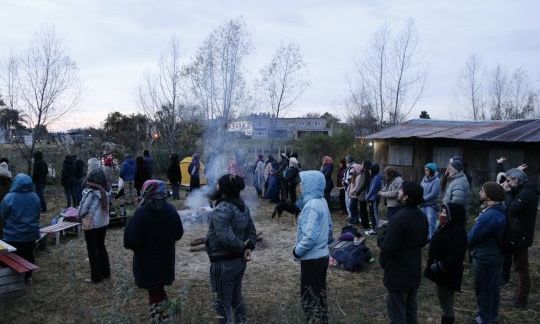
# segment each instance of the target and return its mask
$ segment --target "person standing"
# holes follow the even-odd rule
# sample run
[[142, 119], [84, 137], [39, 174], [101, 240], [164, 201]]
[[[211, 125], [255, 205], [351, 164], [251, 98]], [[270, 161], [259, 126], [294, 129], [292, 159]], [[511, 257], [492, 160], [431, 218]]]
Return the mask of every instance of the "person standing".
[[120, 177], [124, 183], [124, 188], [126, 203], [130, 204], [135, 202], [136, 198], [135, 196], [136, 194], [134, 190], [134, 182], [136, 170], [135, 162], [129, 153], [125, 155], [125, 158], [121, 165], [120, 172]]
[[272, 175], [273, 175], [278, 178], [279, 184], [279, 198], [281, 202], [285, 202], [287, 198], [288, 194], [287, 193], [287, 184], [285, 178], [289, 164], [288, 158], [286, 154], [281, 152], [280, 156], [281, 158], [277, 169], [272, 171]]
[[107, 182], [107, 187], [110, 188], [112, 187], [113, 181], [113, 158], [110, 156], [109, 156], [105, 158], [104, 163], [103, 169]]
[[333, 169], [334, 167], [332, 158], [328, 156], [324, 156], [322, 162], [321, 171], [323, 174], [325, 178], [326, 183], [324, 193], [324, 197], [326, 200], [329, 206], [330, 206], [330, 195], [333, 188], [333, 182], [331, 176], [332, 178]]
[[421, 185], [424, 191], [424, 202], [422, 205], [422, 210], [427, 217], [429, 225], [429, 229], [428, 240], [432, 240], [431, 239], [437, 228], [438, 212], [439, 209], [438, 204], [438, 199], [440, 192], [440, 181], [437, 175], [437, 165], [433, 162], [425, 165], [424, 170], [424, 176], [421, 182]]
[[506, 171], [506, 181], [503, 187], [506, 191], [506, 200], [505, 198], [508, 231], [505, 240], [505, 260], [503, 270], [503, 281], [509, 282], [512, 260], [515, 264], [515, 268], [519, 278], [519, 283], [514, 297], [513, 306], [519, 308], [526, 308], [531, 284], [529, 270], [529, 249], [532, 245], [534, 238], [538, 200], [538, 195], [535, 184], [529, 181], [522, 169], [514, 168]]
[[499, 320], [498, 313], [500, 302], [501, 268], [503, 261], [503, 255], [500, 247], [505, 229], [506, 219], [503, 203], [505, 197], [505, 193], [501, 186], [494, 182], [486, 182], [482, 187], [480, 191], [480, 198], [483, 203], [483, 208], [468, 234], [468, 246], [473, 260], [472, 264], [474, 273], [475, 291], [478, 311], [476, 318], [476, 323], [497, 323]]
[[256, 190], [258, 197], [261, 198], [263, 197], [263, 190], [265, 186], [265, 167], [264, 158], [262, 154], [258, 154], [254, 172], [254, 186]]
[[181, 239], [184, 233], [182, 223], [174, 206], [166, 202], [167, 194], [164, 182], [157, 180], [148, 180], [143, 184], [141, 202], [125, 229], [124, 234], [124, 248], [133, 250], [133, 274], [136, 286], [148, 290], [150, 319], [154, 322], [160, 322], [168, 319], [170, 315], [165, 312], [165, 305], [168, 298], [164, 286], [171, 285], [175, 278], [175, 242]]
[[287, 174], [285, 178], [287, 185], [287, 189], [290, 199], [293, 204], [297, 202], [297, 186], [300, 181], [299, 175], [300, 171], [300, 166], [296, 158], [292, 157], [289, 160], [289, 166]]
[[349, 193], [350, 203], [351, 219], [348, 223], [354, 225], [359, 224], [358, 197], [358, 192], [361, 185], [362, 181], [363, 166], [355, 163], [352, 167], [353, 172], [352, 173], [352, 177], [351, 181], [349, 185]]
[[76, 207], [78, 206], [76, 179], [75, 173], [74, 162], [71, 155], [66, 155], [62, 165], [61, 178], [61, 184], [64, 188], [66, 199], [66, 208], [71, 206]]
[[301, 211], [298, 217], [298, 222], [296, 242], [293, 252], [293, 256], [300, 261], [301, 298], [303, 310], [306, 317], [306, 322], [313, 323], [328, 323], [328, 313], [326, 283], [326, 279], [329, 260], [329, 251], [328, 244], [332, 236], [332, 221], [327, 202], [323, 195], [326, 185], [326, 180], [321, 172], [314, 171], [304, 171], [300, 173], [302, 195], [295, 204]]
[[179, 161], [179, 157], [177, 153], [171, 153], [170, 158], [170, 162], [169, 166], [167, 170], [167, 177], [172, 189], [172, 198], [177, 200], [180, 199], [179, 193], [181, 181], [181, 173]]
[[359, 211], [361, 224], [364, 229], [368, 230], [370, 226], [368, 211], [367, 205], [368, 205], [367, 201], [365, 197], [370, 184], [371, 180], [369, 172], [371, 165], [370, 161], [366, 160], [362, 162], [362, 171], [361, 175], [360, 186], [358, 190]]
[[389, 219], [385, 236], [380, 246], [381, 250], [380, 261], [381, 265], [384, 269], [384, 285], [387, 289], [387, 299], [386, 299], [388, 315], [391, 323], [404, 323], [413, 324], [417, 323], [417, 293], [422, 274], [422, 249], [427, 243], [428, 223], [424, 214], [418, 207], [422, 203], [423, 191], [421, 186], [412, 182], [403, 182], [397, 198], [405, 206]]
[[446, 181], [443, 199], [443, 203], [455, 203], [462, 204], [465, 208], [467, 210], [469, 204], [470, 192], [470, 186], [466, 176], [463, 172], [463, 162], [462, 158], [457, 156], [450, 159], [445, 175]]
[[216, 311], [220, 317], [219, 323], [243, 323], [247, 321], [245, 301], [242, 296], [242, 285], [243, 277], [247, 264], [251, 259], [251, 253], [254, 249], [256, 244], [256, 230], [250, 214], [250, 210], [240, 196], [240, 192], [246, 187], [243, 178], [232, 174], [227, 174], [219, 178], [217, 188], [216, 201], [216, 207], [209, 217], [209, 227], [206, 239], [206, 248], [211, 263], [210, 270], [210, 278], [212, 291], [216, 297], [215, 304]]
[[46, 185], [48, 172], [48, 167], [47, 163], [43, 159], [42, 152], [37, 150], [34, 154], [34, 162], [32, 172], [32, 179], [34, 183], [36, 192], [40, 200], [41, 212], [47, 212], [47, 206], [44, 195], [44, 190]]
[[190, 191], [197, 190], [200, 186], [200, 167], [199, 154], [193, 154], [191, 163], [190, 164], [188, 168], [188, 171], [190, 175]]
[[[17, 249], [16, 254], [32, 263], [35, 262], [34, 252], [35, 242], [40, 237], [39, 233], [40, 201], [38, 196], [34, 191], [34, 187], [31, 177], [23, 173], [19, 173], [14, 179], [9, 191], [0, 204], [0, 222], [4, 223], [3, 234], [3, 240]], [[32, 272], [30, 271], [25, 274], [25, 283], [32, 283]]]
[[353, 171], [352, 166], [354, 163], [354, 161], [351, 155], [347, 155], [345, 158], [347, 169], [346, 167], [345, 173], [343, 179], [343, 183], [345, 191], [345, 203], [348, 216], [348, 220], [349, 222], [352, 218], [350, 207], [349, 187], [353, 175]]
[[345, 159], [341, 159], [340, 162], [338, 171], [336, 179], [336, 186], [339, 190], [339, 198], [340, 212], [341, 214], [345, 214], [347, 213], [346, 209], [345, 196], [344, 180], [345, 172], [347, 168]]
[[149, 151], [145, 149], [143, 152], [144, 167], [146, 168], [146, 174], [148, 175], [148, 179], [152, 179], [155, 166], [155, 162]]
[[382, 190], [378, 193], [380, 197], [384, 199], [386, 203], [387, 209], [387, 216], [388, 222], [394, 214], [399, 210], [400, 204], [398, 200], [399, 188], [400, 190], [403, 180], [398, 171], [392, 167], [389, 166], [384, 169], [385, 184]]
[[461, 286], [464, 268], [463, 263], [467, 246], [467, 234], [465, 230], [465, 210], [462, 205], [450, 203], [443, 205], [439, 214], [439, 220], [440, 224], [436, 231], [433, 235], [429, 247], [428, 258], [424, 275], [429, 279], [436, 283], [436, 288], [438, 300], [443, 313], [441, 319], [441, 324], [451, 324], [455, 322], [454, 307], [454, 298], [455, 292], [461, 291]]
[[367, 235], [377, 235], [377, 231], [379, 222], [379, 207], [380, 197], [376, 194], [382, 189], [382, 176], [379, 172], [380, 169], [378, 164], [373, 164], [369, 170], [370, 174], [371, 180], [366, 196], [366, 200], [368, 203], [371, 220], [371, 228], [364, 233]]
[[80, 202], [82, 198], [82, 194], [84, 178], [85, 178], [85, 168], [86, 164], [85, 163], [81, 158], [76, 155], [72, 155], [72, 159], [74, 162], [74, 172], [76, 181], [75, 188], [76, 193], [77, 197], [77, 201]]
[[134, 186], [136, 190], [137, 196], [138, 197], [140, 197], [141, 193], [142, 186], [144, 182], [150, 179], [148, 172], [148, 169], [145, 165], [144, 158], [139, 156], [135, 159], [136, 165], [136, 171], [134, 181]]
[[[12, 183], [12, 174], [9, 170], [8, 164], [5, 162], [1, 162], [0, 165], [0, 203], [9, 191], [11, 187]], [[0, 221], [0, 239], [2, 239], [3, 233], [3, 221]]]
[[277, 174], [279, 167], [278, 163], [275, 159], [269, 164], [270, 168], [268, 179], [268, 185], [267, 190], [265, 195], [265, 199], [269, 199], [270, 203], [280, 203], [280, 180]]
[[91, 278], [85, 280], [86, 282], [99, 283], [105, 279], [110, 278], [111, 274], [108, 254], [105, 244], [106, 231], [109, 223], [109, 205], [106, 179], [102, 169], [98, 167], [91, 167], [95, 162], [89, 160], [89, 168], [85, 183], [81, 205], [79, 209], [79, 216], [81, 220], [87, 246], [88, 257], [90, 265]]

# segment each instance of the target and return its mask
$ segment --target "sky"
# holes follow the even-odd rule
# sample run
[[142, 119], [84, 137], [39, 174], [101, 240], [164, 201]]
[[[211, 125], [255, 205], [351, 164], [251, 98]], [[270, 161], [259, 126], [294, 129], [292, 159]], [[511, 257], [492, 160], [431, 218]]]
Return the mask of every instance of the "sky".
[[534, 89], [540, 89], [540, 1], [500, 0], [413, 1], [338, 0], [332, 1], [309, 0], [239, 1], [228, 0], [184, 1], [109, 0], [105, 1], [79, 0], [3, 0], [0, 16], [0, 59], [4, 60], [12, 53], [16, 53], [28, 47], [36, 32], [49, 24], [54, 26], [69, 54], [77, 63], [83, 86], [81, 100], [76, 110], [52, 127], [59, 129], [66, 129], [81, 126], [99, 126], [110, 111], [130, 113], [139, 111], [138, 88], [145, 72], [153, 70], [173, 34], [179, 38], [183, 60], [189, 64], [197, 49], [214, 28], [227, 21], [242, 16], [252, 37], [253, 48], [245, 63], [246, 78], [251, 81], [258, 77], [261, 69], [270, 61], [272, 54], [280, 42], [298, 42], [307, 65], [310, 86], [296, 103], [286, 114], [291, 117], [303, 115], [308, 112], [331, 112], [345, 117], [342, 104], [349, 93], [349, 79], [354, 77], [355, 65], [366, 51], [373, 33], [386, 23], [393, 32], [398, 32], [410, 18], [414, 20], [420, 37], [419, 58], [427, 67], [426, 87], [422, 97], [409, 117], [417, 117], [421, 110], [427, 110], [433, 119], [463, 119], [467, 115], [460, 103], [457, 81], [467, 59], [472, 54], [478, 55], [485, 67], [492, 69], [499, 63], [511, 70], [520, 67], [527, 71]]

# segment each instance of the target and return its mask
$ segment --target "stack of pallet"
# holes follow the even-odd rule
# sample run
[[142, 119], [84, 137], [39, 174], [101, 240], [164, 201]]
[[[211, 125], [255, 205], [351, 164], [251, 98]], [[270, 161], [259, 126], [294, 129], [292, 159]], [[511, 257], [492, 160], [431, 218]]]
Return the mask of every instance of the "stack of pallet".
[[25, 272], [38, 270], [38, 267], [17, 255], [13, 253], [16, 249], [13, 247], [0, 240], [0, 301], [10, 299], [17, 296], [23, 295], [26, 291], [26, 287], [24, 279]]

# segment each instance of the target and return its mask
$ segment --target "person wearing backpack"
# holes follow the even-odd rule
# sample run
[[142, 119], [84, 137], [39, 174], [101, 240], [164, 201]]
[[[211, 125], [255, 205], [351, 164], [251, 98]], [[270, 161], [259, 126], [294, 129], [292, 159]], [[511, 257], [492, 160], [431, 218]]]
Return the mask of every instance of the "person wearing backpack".
[[462, 279], [464, 268], [463, 263], [467, 246], [467, 234], [465, 230], [465, 210], [462, 205], [450, 203], [443, 205], [439, 214], [439, 226], [433, 235], [429, 247], [428, 258], [424, 275], [429, 279], [436, 283], [436, 290], [438, 299], [443, 313], [441, 319], [441, 324], [451, 324], [455, 322], [454, 307], [454, 298], [455, 292], [461, 290]]
[[503, 256], [500, 245], [505, 231], [506, 219], [503, 202], [505, 198], [505, 193], [502, 187], [495, 182], [486, 182], [482, 187], [480, 191], [480, 197], [483, 203], [481, 211], [468, 235], [468, 245], [470, 253], [472, 256], [472, 263], [478, 312], [476, 318], [476, 323], [496, 323], [499, 319], [498, 315], [500, 300], [501, 268], [503, 260]]
[[509, 282], [512, 261], [514, 261], [516, 270], [519, 278], [519, 283], [513, 301], [513, 306], [519, 308], [526, 308], [530, 289], [529, 259], [528, 250], [532, 245], [534, 237], [538, 202], [538, 195], [535, 184], [529, 181], [525, 173], [520, 168], [514, 168], [506, 171], [506, 181], [503, 186], [506, 191], [506, 197], [505, 201], [507, 220], [507, 229], [505, 237], [505, 261], [503, 267], [503, 282]]

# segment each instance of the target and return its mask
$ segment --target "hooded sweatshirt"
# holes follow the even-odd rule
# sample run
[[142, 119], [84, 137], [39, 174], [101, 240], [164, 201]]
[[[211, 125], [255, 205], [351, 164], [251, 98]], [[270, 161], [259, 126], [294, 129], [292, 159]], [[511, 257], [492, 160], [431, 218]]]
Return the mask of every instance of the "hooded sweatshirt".
[[28, 175], [20, 173], [15, 178], [11, 186], [9, 193], [5, 196], [0, 205], [0, 221], [5, 222], [3, 240], [11, 242], [24, 242], [39, 240], [39, 230], [40, 202], [39, 198], [34, 191], [34, 186], [31, 179]]
[[125, 181], [132, 181], [135, 179], [136, 167], [135, 162], [132, 157], [128, 155], [123, 163], [122, 163], [120, 171], [120, 178], [121, 178]]
[[326, 201], [323, 197], [324, 190], [326, 183], [324, 175], [316, 171], [305, 171], [300, 173], [300, 176], [303, 193], [296, 203], [297, 207], [301, 209], [298, 220], [296, 243], [294, 252], [297, 257], [302, 260], [318, 259], [329, 255], [328, 243], [331, 239], [333, 226], [329, 209]]

